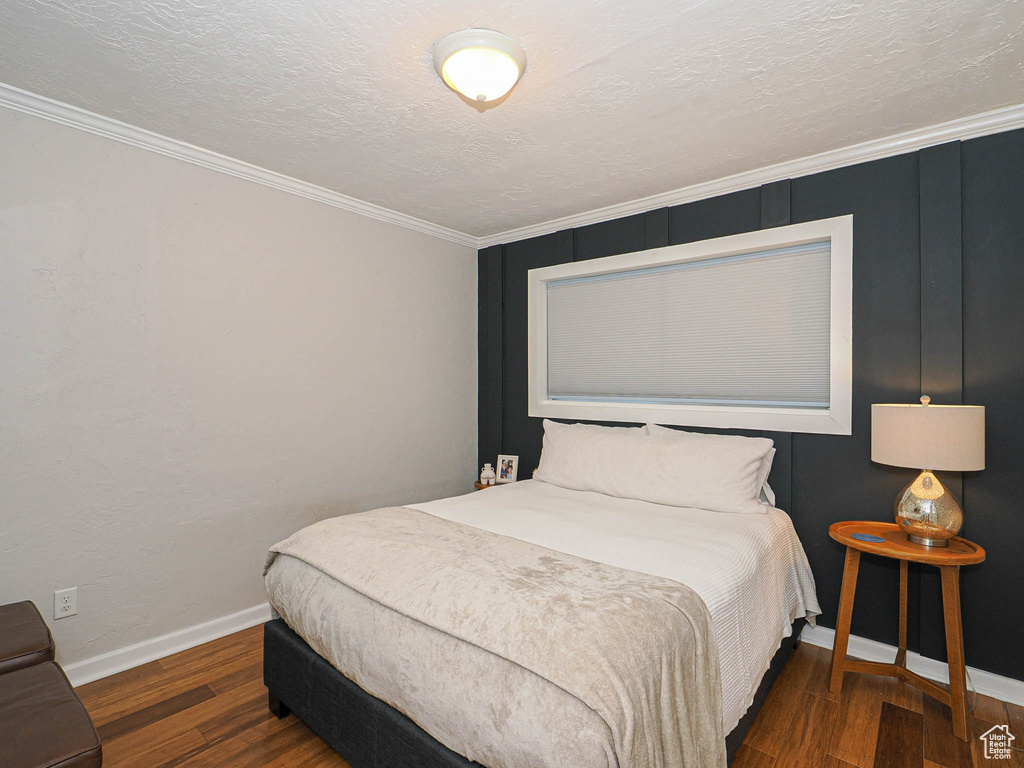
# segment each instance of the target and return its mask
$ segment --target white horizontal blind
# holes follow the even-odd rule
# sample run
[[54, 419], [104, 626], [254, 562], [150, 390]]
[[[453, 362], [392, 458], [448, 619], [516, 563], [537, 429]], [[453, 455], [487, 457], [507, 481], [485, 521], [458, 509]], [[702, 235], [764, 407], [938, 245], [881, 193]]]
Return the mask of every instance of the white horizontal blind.
[[830, 396], [830, 240], [802, 245], [600, 275], [554, 280], [547, 283], [547, 396], [553, 400], [695, 404], [772, 407], [829, 408]]

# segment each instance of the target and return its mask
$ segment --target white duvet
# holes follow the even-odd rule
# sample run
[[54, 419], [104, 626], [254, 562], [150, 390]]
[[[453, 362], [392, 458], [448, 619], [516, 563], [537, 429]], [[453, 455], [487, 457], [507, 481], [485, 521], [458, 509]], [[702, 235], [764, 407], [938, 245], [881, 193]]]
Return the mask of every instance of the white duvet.
[[694, 589], [704, 601], [712, 617], [720, 658], [723, 700], [723, 726], [728, 734], [747, 710], [768, 664], [797, 617], [815, 617], [820, 611], [808, 561], [787, 514], [775, 508], [764, 514], [738, 514], [672, 507], [589, 492], [571, 490], [532, 480], [504, 485], [462, 496], [408, 506], [439, 517], [607, 564], [676, 580]]

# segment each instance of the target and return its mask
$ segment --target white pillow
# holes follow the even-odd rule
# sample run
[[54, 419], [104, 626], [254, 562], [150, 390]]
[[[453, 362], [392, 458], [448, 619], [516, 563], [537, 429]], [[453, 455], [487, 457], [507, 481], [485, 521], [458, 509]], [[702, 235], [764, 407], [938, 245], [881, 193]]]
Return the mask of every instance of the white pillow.
[[758, 499], [760, 470], [763, 460], [772, 448], [772, 441], [764, 438], [747, 438], [739, 442], [728, 440], [687, 440], [672, 436], [643, 434], [645, 430], [627, 430], [619, 428], [594, 428], [590, 425], [565, 425], [545, 420], [543, 450], [535, 479], [572, 489], [594, 491], [617, 497], [632, 498], [673, 506], [698, 508], [724, 512], [757, 513], [765, 511]]
[[773, 447], [766, 460], [767, 462], [767, 468], [762, 467], [764, 479], [761, 484], [759, 494], [760, 500], [774, 507], [776, 503], [776, 497], [775, 493], [767, 481], [767, 477], [770, 472], [776, 449]]
[[579, 435], [589, 434], [610, 433], [631, 433], [648, 435], [648, 425], [636, 427], [612, 427], [588, 423], [577, 423], [563, 424], [559, 422], [555, 422], [545, 419], [544, 422], [545, 430], [549, 423], [554, 425], [557, 428], [563, 428]]
[[[646, 426], [648, 435], [658, 435], [676, 437], [680, 439], [695, 438], [713, 438], [738, 441], [763, 438], [751, 438], [735, 435], [718, 435], [693, 432], [668, 428], [649, 422]], [[773, 446], [763, 460], [759, 473], [759, 482], [758, 487], [761, 500], [774, 506], [776, 500], [775, 493], [767, 482], [777, 450]]]
[[[642, 435], [648, 435], [647, 425], [636, 427], [610, 427], [586, 423], [578, 423], [564, 424], [544, 419], [545, 435], [549, 424], [553, 424], [555, 428], [564, 428], [566, 435], [574, 435], [576, 439], [585, 441], [591, 436], [600, 434], [631, 433]], [[539, 479], [538, 474], [540, 467], [534, 470], [532, 478]]]

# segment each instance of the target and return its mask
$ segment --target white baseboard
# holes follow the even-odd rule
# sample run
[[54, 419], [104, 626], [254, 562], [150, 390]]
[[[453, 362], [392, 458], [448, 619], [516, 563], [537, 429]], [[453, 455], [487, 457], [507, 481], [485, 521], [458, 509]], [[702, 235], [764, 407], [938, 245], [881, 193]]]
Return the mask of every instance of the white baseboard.
[[241, 611], [90, 658], [63, 666], [64, 670], [73, 686], [79, 686], [141, 665], [202, 644], [267, 621], [272, 617], [269, 602]]
[[[87, 659], [63, 666], [72, 684], [77, 687], [205, 643], [265, 622], [271, 619], [271, 608], [267, 602], [241, 611]], [[971, 667], [967, 670], [974, 689], [979, 693], [1019, 705], [1024, 707], [1024, 682]], [[886, 663], [893, 662], [897, 649], [893, 646], [851, 634], [848, 649], [849, 655], [865, 660]], [[927, 678], [948, 684], [948, 668], [946, 664], [913, 652], [907, 652], [908, 668]], [[801, 633], [801, 641], [830, 650], [833, 646], [835, 632], [831, 628], [806, 626]]]
[[[968, 666], [969, 686], [979, 693], [1001, 700], [1024, 706], [1024, 682]], [[897, 651], [896, 647], [851, 634], [849, 640], [848, 655], [864, 660], [885, 663], [893, 662]], [[913, 652], [907, 652], [907, 667], [926, 678], [943, 683], [948, 683], [949, 679], [947, 664]], [[835, 631], [827, 628], [806, 626], [801, 633], [800, 640], [822, 648], [833, 649]]]

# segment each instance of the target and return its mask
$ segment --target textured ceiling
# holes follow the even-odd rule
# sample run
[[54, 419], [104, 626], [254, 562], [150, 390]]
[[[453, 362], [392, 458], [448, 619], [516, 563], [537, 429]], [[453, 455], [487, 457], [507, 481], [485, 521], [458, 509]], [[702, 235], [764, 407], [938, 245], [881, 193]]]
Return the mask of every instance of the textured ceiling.
[[[384, 2], [380, 0], [238, 0], [217, 3], [194, 0], [4, 0], [0, 5], [0, 81], [479, 237], [622, 202], [1024, 101], [1024, 3], [1019, 0], [878, 0], [874, 2], [774, 0], [692, 0], [688, 2], [561, 0]], [[431, 45], [444, 34], [473, 25], [496, 29], [516, 37], [530, 57], [526, 75], [504, 103], [480, 113], [442, 86], [431, 64]]]

